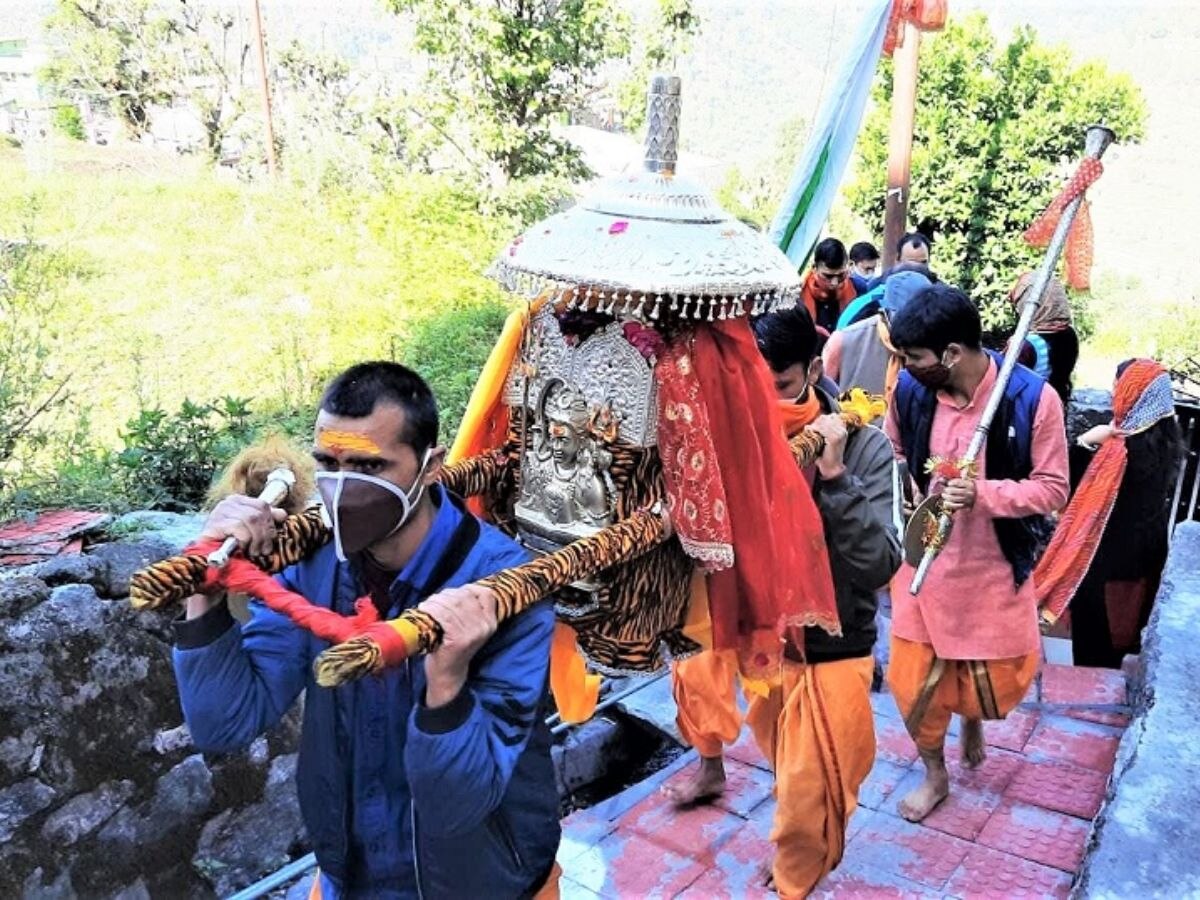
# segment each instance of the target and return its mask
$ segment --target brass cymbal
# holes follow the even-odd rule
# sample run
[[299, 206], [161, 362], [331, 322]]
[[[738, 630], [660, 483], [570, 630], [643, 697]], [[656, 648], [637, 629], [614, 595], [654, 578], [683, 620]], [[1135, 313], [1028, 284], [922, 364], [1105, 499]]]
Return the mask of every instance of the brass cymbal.
[[941, 498], [939, 493], [928, 497], [917, 506], [907, 523], [903, 537], [903, 549], [905, 562], [914, 567], [918, 566], [925, 552], [924, 537], [928, 528], [934, 528], [941, 511]]

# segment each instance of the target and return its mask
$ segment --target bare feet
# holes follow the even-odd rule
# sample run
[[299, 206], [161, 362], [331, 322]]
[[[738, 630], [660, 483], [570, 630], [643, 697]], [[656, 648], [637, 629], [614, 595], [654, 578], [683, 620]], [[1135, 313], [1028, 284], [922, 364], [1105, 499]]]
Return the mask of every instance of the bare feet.
[[919, 822], [932, 812], [949, 794], [949, 778], [942, 751], [930, 752], [922, 751], [921, 756], [926, 768], [926, 776], [921, 785], [902, 799], [899, 805], [900, 816], [911, 822]]
[[693, 777], [681, 785], [668, 784], [663, 787], [662, 792], [671, 802], [678, 806], [688, 806], [710, 801], [722, 795], [725, 787], [726, 777], [722, 757], [702, 757]]
[[964, 718], [962, 724], [962, 730], [960, 740], [960, 747], [963, 764], [970, 769], [975, 769], [985, 761], [987, 755], [983, 732], [982, 721], [978, 719]]

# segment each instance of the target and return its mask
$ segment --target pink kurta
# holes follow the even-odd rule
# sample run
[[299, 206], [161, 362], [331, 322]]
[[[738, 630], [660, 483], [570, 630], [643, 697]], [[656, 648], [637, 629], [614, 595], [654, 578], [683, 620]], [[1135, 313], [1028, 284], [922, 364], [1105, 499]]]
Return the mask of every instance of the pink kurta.
[[[992, 518], [1017, 518], [1037, 513], [1048, 514], [1065, 506], [1069, 492], [1068, 462], [1063, 409], [1059, 396], [1048, 385], [1043, 387], [1033, 424], [1031, 476], [1021, 481], [987, 479], [985, 454], [980, 453], [975, 507], [955, 513], [953, 530], [946, 546], [930, 569], [919, 596], [913, 597], [908, 590], [915, 570], [905, 562], [892, 581], [893, 631], [900, 638], [932, 645], [936, 654], [943, 659], [1004, 659], [1036, 651], [1040, 643], [1033, 578], [1027, 579], [1018, 591], [1010, 564], [1000, 548]], [[968, 405], [959, 409], [947, 393], [939, 391], [930, 436], [930, 454], [951, 460], [963, 457], [996, 381], [997, 369], [993, 361]], [[898, 457], [903, 457], [895, 405], [890, 407], [884, 426]], [[936, 480], [930, 483], [931, 492], [940, 489]]]

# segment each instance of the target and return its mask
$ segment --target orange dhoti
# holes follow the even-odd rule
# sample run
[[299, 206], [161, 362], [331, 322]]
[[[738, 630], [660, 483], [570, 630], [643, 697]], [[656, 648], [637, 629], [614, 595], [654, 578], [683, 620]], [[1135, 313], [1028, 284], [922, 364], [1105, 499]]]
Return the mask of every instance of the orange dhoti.
[[908, 730], [920, 751], [933, 752], [943, 748], [952, 713], [973, 719], [1002, 719], [1017, 706], [1024, 697], [1037, 672], [1040, 654], [1036, 652], [1017, 657], [986, 660], [958, 660], [937, 658], [932, 645], [901, 639], [893, 634], [887, 676], [889, 687]]
[[875, 738], [870, 690], [874, 667], [873, 656], [808, 665], [784, 660], [780, 685], [773, 686], [766, 697], [752, 696], [746, 719], [775, 774], [777, 806], [770, 839], [777, 845], [773, 872], [776, 891], [785, 898], [806, 896], [842, 859], [848, 822], [857, 806], [859, 788], [872, 769], [875, 757]]
[[713, 758], [721, 756], [723, 745], [735, 743], [742, 728], [742, 716], [738, 706], [736, 694], [739, 671], [736, 652], [731, 650], [708, 650], [675, 662], [672, 667], [672, 687], [678, 713], [677, 722], [682, 736], [703, 757]]

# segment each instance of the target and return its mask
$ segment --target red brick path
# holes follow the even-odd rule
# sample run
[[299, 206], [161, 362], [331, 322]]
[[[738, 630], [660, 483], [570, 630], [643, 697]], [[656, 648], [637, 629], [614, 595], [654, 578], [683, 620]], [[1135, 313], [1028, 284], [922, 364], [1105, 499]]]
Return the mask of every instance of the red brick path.
[[[862, 789], [843, 863], [818, 887], [814, 897], [920, 897], [979, 898], [1067, 897], [1106, 789], [1120, 737], [1129, 720], [1124, 677], [1115, 671], [1045, 666], [1040, 704], [1029, 702], [1002, 723], [984, 723], [990, 758], [973, 773], [952, 762], [952, 796], [919, 826], [905, 822], [896, 815], [899, 798], [920, 781], [922, 769], [889, 695], [874, 695], [878, 749], [875, 767]], [[696, 757], [690, 752], [669, 768], [603, 804], [567, 817], [559, 860], [565, 872], [561, 887], [563, 898], [685, 898], [689, 900], [770, 897], [760, 886], [760, 872], [772, 855], [768, 836], [774, 809], [769, 772], [747, 731], [728, 755], [729, 788], [719, 804], [676, 812], [658, 793], [668, 780], [685, 778]]]

